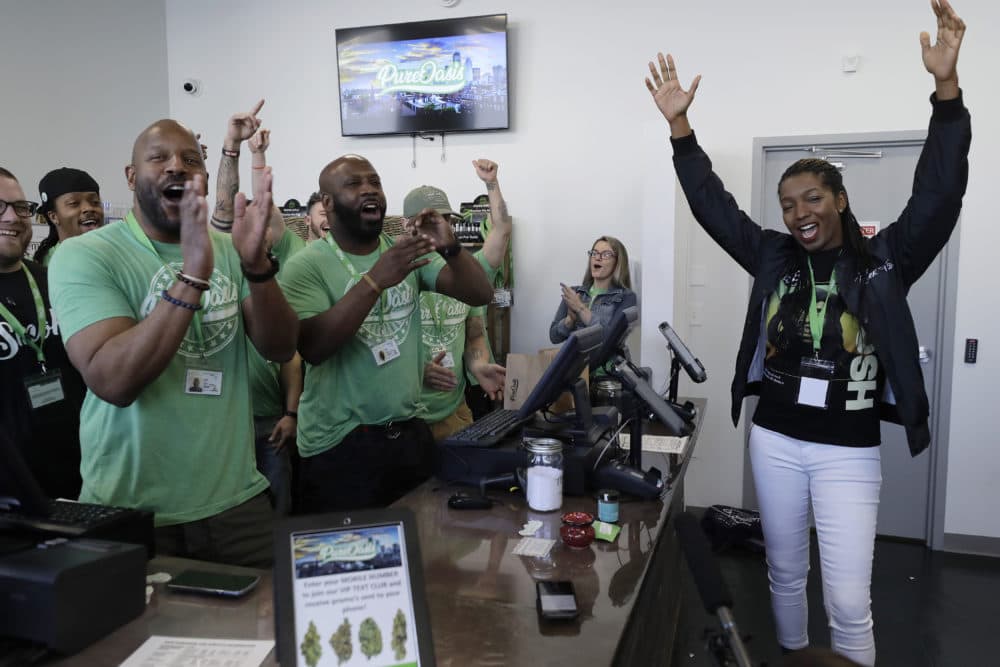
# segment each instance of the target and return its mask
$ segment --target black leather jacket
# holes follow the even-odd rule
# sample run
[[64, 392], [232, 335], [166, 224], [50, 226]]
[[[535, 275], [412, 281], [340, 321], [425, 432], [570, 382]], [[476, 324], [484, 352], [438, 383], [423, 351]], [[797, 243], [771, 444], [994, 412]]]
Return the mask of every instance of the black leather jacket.
[[[922, 275], [948, 240], [958, 218], [968, 178], [968, 153], [971, 140], [970, 114], [960, 98], [941, 102], [931, 95], [933, 110], [927, 137], [916, 167], [912, 193], [899, 218], [869, 240], [869, 251], [875, 260], [875, 269], [859, 272], [855, 256], [845, 252], [835, 266], [837, 284], [849, 311], [855, 313], [872, 338], [887, 377], [886, 394], [881, 400], [882, 418], [904, 425], [911, 454], [915, 456], [930, 445], [929, 404], [919, 363], [917, 334], [906, 298], [910, 286]], [[764, 358], [762, 323], [766, 301], [788, 269], [798, 244], [789, 234], [763, 229], [742, 212], [712, 169], [711, 163], [693, 134], [673, 141], [675, 169], [695, 218], [708, 234], [754, 278], [732, 385], [732, 420], [737, 424], [744, 396], [758, 393]]]

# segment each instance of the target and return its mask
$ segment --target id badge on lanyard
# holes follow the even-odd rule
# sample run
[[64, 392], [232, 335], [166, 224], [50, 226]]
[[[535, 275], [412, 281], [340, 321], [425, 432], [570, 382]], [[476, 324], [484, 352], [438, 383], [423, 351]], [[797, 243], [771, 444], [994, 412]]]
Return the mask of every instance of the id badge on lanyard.
[[200, 396], [221, 396], [223, 388], [223, 369], [221, 365], [205, 357], [199, 357], [185, 360], [184, 394]]
[[828, 401], [830, 382], [834, 378], [835, 363], [814, 357], [802, 357], [800, 364], [799, 372], [800, 380], [797, 404], [824, 409], [828, 408]]
[[25, 378], [24, 383], [32, 409], [37, 409], [63, 400], [65, 396], [61, 380], [61, 374], [59, 370], [53, 369]]
[[34, 278], [27, 266], [22, 263], [22, 268], [32, 297], [36, 315], [36, 325], [37, 342], [29, 335], [26, 327], [4, 305], [0, 303], [0, 316], [10, 326], [11, 330], [33, 350], [40, 367], [39, 373], [27, 377], [23, 380], [31, 408], [36, 409], [61, 401], [65, 397], [61, 379], [61, 372], [57, 369], [49, 370], [46, 365], [44, 342], [48, 327], [42, 295]]
[[818, 304], [814, 274], [810, 259], [808, 263], [812, 294], [808, 313], [811, 337], [813, 342], [814, 356], [801, 358], [799, 370], [799, 389], [796, 403], [827, 410], [830, 384], [834, 377], [835, 363], [819, 358], [819, 354], [827, 307], [831, 296], [836, 290], [836, 279], [835, 272], [831, 274], [826, 297], [822, 305]]
[[397, 344], [394, 339], [390, 339], [371, 346], [370, 349], [377, 365], [382, 366], [390, 362], [399, 357], [401, 353]]

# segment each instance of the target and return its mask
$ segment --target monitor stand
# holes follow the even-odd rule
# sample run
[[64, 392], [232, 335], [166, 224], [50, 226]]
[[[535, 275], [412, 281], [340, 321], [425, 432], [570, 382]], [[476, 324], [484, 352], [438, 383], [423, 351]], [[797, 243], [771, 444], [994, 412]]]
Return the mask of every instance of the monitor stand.
[[600, 406], [594, 409], [590, 403], [588, 385], [582, 378], [577, 378], [571, 389], [576, 410], [551, 416], [547, 419], [543, 414], [536, 414], [533, 420], [524, 425], [523, 437], [554, 437], [574, 446], [591, 447], [597, 443], [605, 433], [618, 426], [620, 418], [618, 409], [613, 406]]

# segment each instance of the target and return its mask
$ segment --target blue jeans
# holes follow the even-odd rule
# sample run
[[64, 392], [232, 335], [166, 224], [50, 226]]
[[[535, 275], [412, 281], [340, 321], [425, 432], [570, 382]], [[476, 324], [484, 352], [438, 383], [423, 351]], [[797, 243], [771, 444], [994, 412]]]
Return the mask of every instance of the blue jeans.
[[255, 435], [255, 451], [257, 468], [269, 481], [276, 516], [284, 516], [290, 514], [292, 505], [291, 486], [291, 468], [290, 453], [287, 446], [280, 451], [275, 451], [268, 439], [278, 421], [279, 417], [254, 417]]

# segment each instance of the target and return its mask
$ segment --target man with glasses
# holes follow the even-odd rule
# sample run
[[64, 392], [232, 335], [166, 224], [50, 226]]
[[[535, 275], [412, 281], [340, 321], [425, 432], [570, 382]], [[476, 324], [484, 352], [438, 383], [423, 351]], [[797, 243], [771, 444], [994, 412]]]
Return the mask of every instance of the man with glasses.
[[[433, 292], [422, 292], [421, 297], [423, 382], [421, 401], [427, 408], [426, 419], [437, 442], [473, 423], [473, 415], [465, 399], [466, 379], [475, 380], [489, 398], [495, 400], [502, 399], [506, 371], [503, 366], [492, 363], [485, 327], [485, 307], [472, 307], [458, 300]], [[491, 210], [492, 230], [487, 234], [483, 248], [474, 254], [492, 280], [503, 261], [511, 234], [511, 219], [497, 179], [498, 165], [490, 160], [481, 159], [472, 161], [476, 173], [486, 186]], [[462, 217], [453, 211], [445, 193], [437, 187], [425, 185], [413, 190], [405, 196], [403, 215], [409, 219], [428, 207], [454, 222]]]
[[10, 171], [0, 168], [0, 429], [11, 435], [44, 492], [51, 497], [78, 498], [81, 484], [80, 472], [79, 413], [85, 391], [82, 379], [70, 363], [64, 348], [59, 327], [49, 301], [47, 275], [44, 267], [23, 257], [33, 234], [31, 221], [38, 208], [38, 203], [26, 201], [22, 187]]
[[485, 305], [493, 296], [492, 286], [478, 261], [460, 245], [447, 221], [433, 209], [425, 208], [407, 226], [408, 233], [393, 239], [383, 233], [386, 199], [378, 173], [365, 158], [351, 154], [332, 161], [322, 170], [318, 184], [331, 229], [325, 240], [314, 242], [291, 258], [280, 280], [286, 296], [300, 318], [299, 352], [306, 363], [305, 385], [299, 406], [297, 443], [300, 454], [300, 496], [304, 513], [385, 506], [430, 476], [433, 471], [433, 441], [428, 427], [420, 417], [420, 292], [433, 289], [474, 305]]

